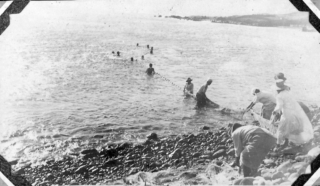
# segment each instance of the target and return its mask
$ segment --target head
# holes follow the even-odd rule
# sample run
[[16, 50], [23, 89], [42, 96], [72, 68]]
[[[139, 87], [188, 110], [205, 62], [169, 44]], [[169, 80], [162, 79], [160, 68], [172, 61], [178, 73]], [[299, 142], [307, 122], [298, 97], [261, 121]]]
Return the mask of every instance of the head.
[[238, 123], [234, 123], [233, 125], [232, 123], [232, 127], [231, 125], [228, 131], [228, 135], [231, 137], [233, 132], [237, 129], [244, 126], [245, 125], [242, 125]]
[[153, 65], [150, 63], [149, 66], [151, 69]]
[[212, 79], [208, 79], [207, 81], [207, 85], [211, 85], [212, 81]]
[[284, 81], [282, 82], [286, 81], [286, 78], [285, 78], [283, 73], [279, 72], [281, 73], [277, 73], [274, 77], [274, 78], [276, 81], [277, 82], [281, 82]]
[[256, 88], [253, 88], [251, 91], [252, 94], [255, 95], [261, 92], [260, 91], [260, 90]]
[[190, 77], [185, 81], [189, 84], [190, 84], [192, 80]]

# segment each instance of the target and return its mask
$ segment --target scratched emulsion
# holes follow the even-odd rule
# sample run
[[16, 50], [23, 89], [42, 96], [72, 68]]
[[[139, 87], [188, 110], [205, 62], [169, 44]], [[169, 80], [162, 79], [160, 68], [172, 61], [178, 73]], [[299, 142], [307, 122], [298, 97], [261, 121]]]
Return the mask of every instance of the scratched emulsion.
[[[270, 91], [275, 73], [280, 71], [285, 73], [297, 99], [309, 104], [320, 104], [318, 79], [320, 70], [319, 63], [320, 56], [317, 32], [303, 32], [299, 29], [279, 28], [267, 28], [198, 22], [154, 17], [101, 17], [95, 21], [41, 20], [38, 26], [21, 23], [17, 20], [0, 38], [1, 110], [0, 153], [10, 160], [21, 157], [20, 164], [29, 161], [36, 163], [51, 156], [60, 157], [64, 154], [79, 150], [82, 145], [102, 145], [106, 142], [130, 141], [137, 142], [142, 141], [148, 133], [155, 132], [162, 136], [192, 132], [204, 125], [214, 128], [233, 121], [236, 119], [211, 110], [199, 112], [193, 109], [195, 105], [194, 100], [183, 100], [182, 91], [170, 82], [182, 87], [188, 77], [192, 77], [196, 92], [209, 76], [214, 80], [207, 93], [208, 97], [222, 106], [235, 109], [245, 107], [251, 102], [250, 88], [255, 87]], [[155, 70], [170, 81], [166, 81], [157, 75], [153, 78], [147, 78], [144, 73], [149, 63], [153, 63]], [[143, 62], [140, 56], [148, 53], [147, 44], [154, 47], [154, 55], [147, 54]], [[121, 51], [121, 58], [112, 57], [111, 51]], [[129, 62], [132, 56], [138, 62]], [[79, 138], [81, 143], [72, 143]], [[138, 42], [140, 47], [135, 47]]]

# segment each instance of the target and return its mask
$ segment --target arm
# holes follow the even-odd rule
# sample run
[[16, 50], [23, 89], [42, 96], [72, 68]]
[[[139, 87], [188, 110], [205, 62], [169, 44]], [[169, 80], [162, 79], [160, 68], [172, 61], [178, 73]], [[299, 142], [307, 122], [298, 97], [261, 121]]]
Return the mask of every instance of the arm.
[[232, 167], [239, 166], [240, 166], [240, 155], [243, 149], [242, 143], [239, 130], [237, 131], [235, 131], [232, 135], [233, 140], [235, 149], [235, 161], [231, 165]]
[[241, 130], [235, 130], [237, 131], [233, 132], [232, 136], [234, 144], [235, 152], [235, 157], [240, 157], [240, 155], [244, 148], [243, 147], [242, 141], [241, 138]]
[[193, 94], [193, 90], [194, 88], [192, 83], [191, 88], [191, 89], [190, 93]]
[[273, 112], [273, 114], [280, 113], [280, 112], [283, 108], [284, 103], [280, 95], [277, 95], [276, 98], [276, 104], [277, 104]]
[[247, 112], [248, 111], [254, 107], [255, 103], [254, 102], [250, 102], [252, 103], [247, 107], [245, 111]]

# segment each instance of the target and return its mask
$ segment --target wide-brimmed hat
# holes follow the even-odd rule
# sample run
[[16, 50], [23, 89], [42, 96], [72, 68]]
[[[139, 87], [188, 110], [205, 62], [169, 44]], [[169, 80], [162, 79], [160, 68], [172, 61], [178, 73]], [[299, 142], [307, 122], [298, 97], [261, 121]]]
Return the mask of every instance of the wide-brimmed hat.
[[274, 78], [276, 81], [277, 82], [282, 82], [286, 81], [286, 78], [285, 78], [283, 73], [279, 72], [281, 73], [277, 73], [274, 77]]
[[191, 82], [193, 80], [189, 77], [186, 81], [187, 82]]

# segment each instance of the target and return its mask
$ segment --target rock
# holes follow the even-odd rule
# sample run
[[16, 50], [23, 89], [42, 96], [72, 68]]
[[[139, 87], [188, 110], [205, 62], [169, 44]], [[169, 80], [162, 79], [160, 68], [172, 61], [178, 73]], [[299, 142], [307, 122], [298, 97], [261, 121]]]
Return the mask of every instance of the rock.
[[183, 179], [181, 178], [185, 179], [189, 179], [193, 178], [197, 176], [197, 172], [185, 172], [181, 173], [178, 177], [179, 179]]
[[261, 176], [266, 180], [272, 180], [272, 177], [274, 170], [268, 169], [265, 169], [261, 170]]
[[312, 166], [308, 165], [305, 171], [305, 174], [311, 174], [311, 167]]
[[201, 155], [202, 154], [198, 152], [196, 153], [195, 153], [191, 156], [194, 158], [200, 157]]
[[278, 172], [278, 171], [274, 173], [271, 178], [273, 179], [271, 180], [276, 180], [276, 179], [284, 177], [284, 174], [282, 172]]
[[81, 157], [86, 160], [87, 159], [88, 159], [98, 156], [98, 154], [86, 154], [83, 156]]
[[131, 169], [128, 174], [130, 175], [133, 174], [137, 173], [139, 170], [139, 168], [138, 167], [135, 167], [131, 168]]
[[320, 153], [320, 149], [317, 145], [317, 147], [312, 148], [308, 153], [309, 156], [313, 157], [317, 157]]
[[48, 186], [53, 184], [49, 181], [45, 181], [38, 184], [40, 185], [37, 186]]
[[70, 183], [70, 185], [80, 185], [74, 180], [73, 179]]
[[49, 173], [46, 177], [45, 179], [46, 181], [50, 181], [50, 180], [54, 179], [54, 178], [53, 174]]
[[75, 170], [75, 173], [78, 174], [83, 174], [83, 173], [88, 171], [86, 167], [88, 166], [86, 165], [84, 165]]
[[263, 160], [264, 164], [268, 165], [269, 164], [274, 163], [275, 162], [271, 159], [267, 159]]
[[17, 160], [10, 161], [9, 164], [12, 165], [16, 165], [18, 163], [19, 159], [15, 159]]
[[169, 154], [169, 158], [174, 159], [179, 159], [181, 156], [181, 152], [182, 152], [179, 148], [173, 151], [173, 152]]
[[279, 185], [287, 186], [291, 186], [292, 184], [292, 182], [284, 182]]
[[152, 140], [158, 140], [158, 137], [156, 133], [152, 133], [148, 135], [147, 134], [147, 139]]
[[215, 163], [211, 163], [213, 164], [209, 164], [209, 165], [206, 169], [205, 171], [207, 175], [216, 175], [222, 171], [222, 168], [218, 165]]
[[299, 174], [297, 173], [292, 173], [288, 178], [288, 179], [290, 182], [294, 182], [299, 176]]
[[104, 168], [116, 166], [120, 163], [116, 160], [109, 160], [105, 162], [102, 166]]
[[113, 157], [117, 157], [118, 155], [118, 151], [115, 149], [111, 149], [113, 148], [109, 149], [105, 149], [100, 152], [100, 155], [103, 155], [105, 157], [112, 158]]
[[278, 179], [273, 179], [272, 184], [274, 185], [278, 185], [282, 182], [282, 178], [276, 178]]
[[95, 149], [87, 149], [89, 150], [84, 150], [79, 153], [83, 155], [88, 154], [99, 154], [99, 152]]
[[221, 149], [213, 153], [211, 157], [209, 158], [214, 159], [221, 157], [222, 156], [227, 156], [226, 151], [226, 149]]
[[289, 160], [285, 162], [283, 162], [279, 167], [278, 165], [277, 171], [279, 172], [286, 173], [291, 166], [292, 168], [292, 162], [293, 161]]
[[253, 182], [256, 180], [252, 177], [247, 177], [239, 179], [233, 182], [235, 183], [232, 185], [253, 185]]
[[262, 177], [258, 176], [254, 178], [256, 179], [253, 181], [253, 185], [261, 186], [262, 185], [266, 185], [266, 180]]
[[124, 143], [123, 143], [119, 145], [117, 145], [119, 146], [115, 149], [119, 151], [120, 150], [124, 150], [128, 148], [133, 144], [126, 142]]
[[[320, 132], [320, 126], [318, 125], [316, 127], [315, 125], [313, 129], [314, 131], [315, 132]], [[319, 114], [319, 116], [320, 116], [320, 115]]]
[[21, 168], [16, 171], [14, 173], [18, 175], [23, 174], [25, 174], [25, 168]]
[[235, 151], [232, 147], [232, 149], [230, 149], [227, 153], [228, 156], [232, 156], [235, 157]]
[[207, 126], [203, 126], [202, 128], [201, 126], [201, 130], [209, 130], [211, 128]]
[[102, 135], [94, 135], [93, 138], [98, 138], [99, 139], [105, 137]]

